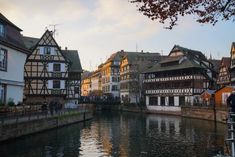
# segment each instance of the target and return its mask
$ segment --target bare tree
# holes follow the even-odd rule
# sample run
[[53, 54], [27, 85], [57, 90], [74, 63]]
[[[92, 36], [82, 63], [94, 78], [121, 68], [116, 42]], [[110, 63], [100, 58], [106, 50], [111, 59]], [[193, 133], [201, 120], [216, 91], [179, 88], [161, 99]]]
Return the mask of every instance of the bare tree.
[[171, 29], [176, 25], [177, 25], [178, 18], [181, 16], [189, 15], [193, 15], [196, 17], [196, 21], [200, 23], [209, 23], [213, 25], [214, 25], [220, 20], [230, 20], [234, 21], [235, 19], [235, 0], [128, 0], [132, 3], [135, 3], [136, 5], [139, 9], [138, 10], [148, 17], [153, 20], [157, 20], [161, 23], [168, 23], [168, 26], [165, 28]]

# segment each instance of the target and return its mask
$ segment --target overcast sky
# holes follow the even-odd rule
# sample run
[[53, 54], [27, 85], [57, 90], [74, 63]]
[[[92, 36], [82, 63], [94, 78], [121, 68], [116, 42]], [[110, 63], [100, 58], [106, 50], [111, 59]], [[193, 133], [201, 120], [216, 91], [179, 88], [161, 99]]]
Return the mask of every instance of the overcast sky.
[[76, 49], [79, 53], [83, 69], [91, 70], [95, 70], [100, 63], [105, 61], [111, 54], [120, 50], [132, 51], [141, 50], [152, 52], [158, 52], [167, 55], [174, 45], [179, 45], [184, 47], [201, 51], [209, 57], [211, 53], [214, 58], [220, 58], [224, 56], [229, 56], [231, 45], [235, 40], [235, 22], [220, 22], [215, 26], [198, 24], [194, 21], [194, 17], [185, 17], [180, 19], [179, 25], [172, 30], [163, 29], [164, 25], [160, 24], [156, 21], [152, 21], [138, 12], [135, 4], [128, 3], [128, 0], [41, 0], [0, 0], [0, 9], [2, 14], [23, 30], [22, 34], [26, 36], [36, 37], [40, 38], [44, 32], [46, 27], [52, 30], [52, 24], [56, 24], [56, 28], [57, 32], [55, 37], [58, 44], [63, 48], [66, 46], [70, 49]]

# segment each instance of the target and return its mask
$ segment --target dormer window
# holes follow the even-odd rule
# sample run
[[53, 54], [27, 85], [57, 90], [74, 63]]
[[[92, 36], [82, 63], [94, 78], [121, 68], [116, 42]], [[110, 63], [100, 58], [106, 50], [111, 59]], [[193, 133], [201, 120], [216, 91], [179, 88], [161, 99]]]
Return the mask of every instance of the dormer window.
[[5, 27], [1, 22], [0, 24], [0, 37], [4, 37], [5, 35]]

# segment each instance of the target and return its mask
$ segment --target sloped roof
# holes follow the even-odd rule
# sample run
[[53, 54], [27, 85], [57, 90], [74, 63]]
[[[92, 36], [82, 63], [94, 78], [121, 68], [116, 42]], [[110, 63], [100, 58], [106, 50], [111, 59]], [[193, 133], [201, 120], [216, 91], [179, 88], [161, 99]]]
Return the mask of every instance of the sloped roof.
[[208, 60], [213, 64], [213, 70], [218, 73], [219, 72], [219, 68], [220, 66], [221, 60], [211, 59], [212, 60]]
[[232, 86], [224, 86], [220, 88], [215, 91], [215, 93], [216, 93], [223, 89], [223, 88], [227, 88], [234, 89], [234, 87]]
[[178, 45], [175, 45], [171, 51], [170, 54], [169, 54], [170, 56], [171, 52], [173, 52], [177, 50], [178, 50], [184, 53], [184, 55], [188, 55], [195, 56], [199, 57], [200, 59], [207, 60], [205, 56], [201, 51], [189, 49]]
[[10, 47], [14, 49], [18, 50], [23, 53], [28, 54], [29, 52], [27, 48], [25, 46], [23, 42], [22, 36], [20, 32], [23, 31], [20, 28], [15, 25], [10, 21], [3, 15], [0, 12], [0, 22], [4, 24], [5, 25], [6, 31], [5, 36], [3, 37], [0, 36], [0, 43], [8, 47]]
[[[151, 68], [145, 71], [144, 73], [160, 72], [165, 71], [170, 71], [183, 69], [194, 68], [199, 68], [204, 69], [204, 67], [203, 67], [191, 60], [187, 58], [185, 59], [180, 63], [175, 65], [169, 66], [161, 66], [162, 64], [162, 62], [156, 64]], [[177, 58], [178, 60], [184, 57], [185, 56], [181, 56], [181, 58]], [[164, 60], [163, 63], [165, 63]]]
[[221, 65], [222, 64], [225, 66], [230, 67], [231, 62], [231, 58], [229, 57], [222, 57], [221, 61]]
[[160, 62], [161, 64], [164, 63], [173, 62], [178, 61], [183, 57], [181, 56], [177, 56], [175, 57], [168, 57]]
[[217, 91], [215, 90], [211, 90], [209, 89], [204, 91], [200, 94], [202, 94], [206, 92], [211, 95], [215, 93]]
[[94, 73], [86, 70], [84, 70], [82, 74], [81, 79], [84, 80], [90, 77], [90, 76]]
[[23, 31], [22, 30], [10, 21], [2, 14], [0, 12], [0, 21], [3, 21], [9, 25], [10, 25], [15, 28], [19, 31]]
[[30, 50], [34, 48], [34, 47], [40, 39], [38, 38], [31, 37], [23, 36], [23, 41], [27, 49], [31, 49]]
[[82, 72], [82, 69], [79, 56], [78, 53], [78, 51], [76, 50], [62, 50], [63, 55], [67, 58], [66, 59], [70, 61], [71, 67], [70, 66], [69, 72]]
[[127, 58], [129, 63], [133, 63], [137, 61], [139, 57], [152, 57], [151, 60], [153, 60], [157, 58], [155, 57], [159, 57], [158, 61], [159, 59], [160, 61], [160, 55], [159, 53], [155, 53], [143, 52], [126, 52], [125, 58], [126, 56]]

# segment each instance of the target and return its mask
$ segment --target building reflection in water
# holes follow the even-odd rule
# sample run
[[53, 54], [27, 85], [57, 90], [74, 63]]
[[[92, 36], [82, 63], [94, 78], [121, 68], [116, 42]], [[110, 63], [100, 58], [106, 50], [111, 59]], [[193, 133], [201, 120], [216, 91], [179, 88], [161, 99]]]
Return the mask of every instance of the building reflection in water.
[[149, 146], [152, 148], [147, 151], [155, 155], [160, 154], [170, 154], [176, 156], [186, 156], [184, 157], [191, 156], [214, 156], [212, 154], [223, 153], [224, 149], [224, 140], [226, 129], [225, 124], [219, 124], [215, 125], [213, 122], [202, 120], [177, 117], [172, 116], [154, 115], [150, 115], [146, 117], [146, 127], [148, 140], [151, 141]]
[[223, 151], [224, 143], [224, 139], [226, 131], [226, 125], [222, 124], [213, 125], [215, 123], [208, 121], [171, 116], [157, 115], [146, 115], [130, 113], [104, 112], [98, 112], [94, 119], [87, 123], [81, 123], [68, 126], [61, 128], [48, 131], [42, 133], [24, 137], [17, 140], [2, 144], [0, 144], [0, 157], [31, 157], [35, 156], [50, 157], [133, 157], [209, 157]]

